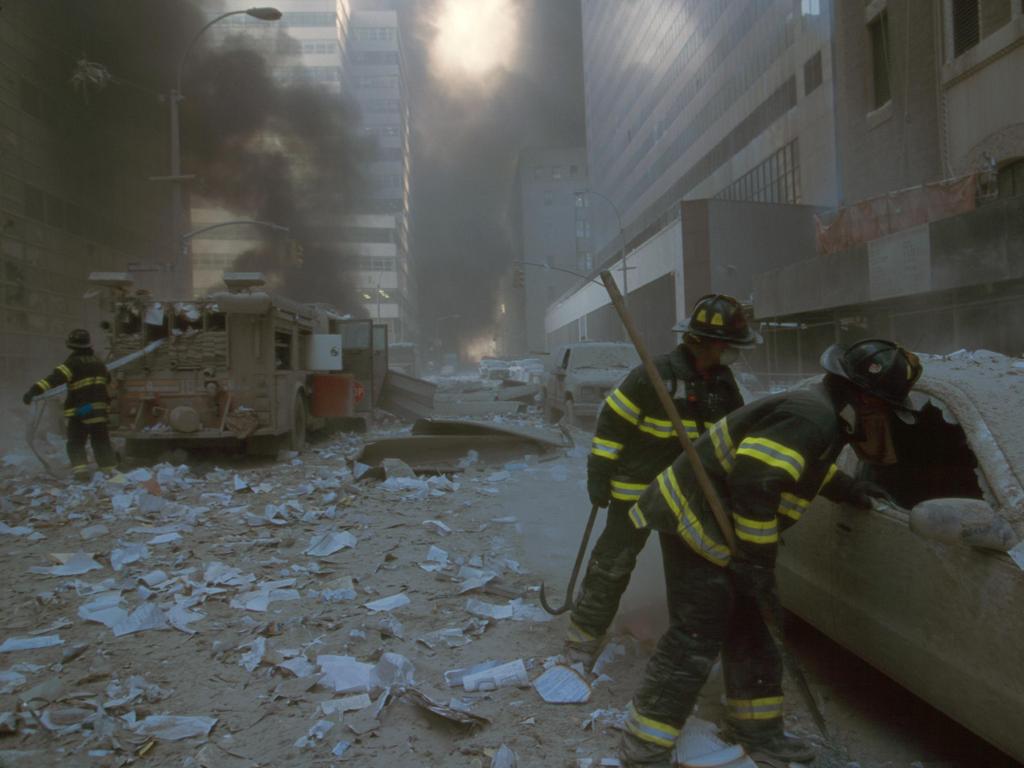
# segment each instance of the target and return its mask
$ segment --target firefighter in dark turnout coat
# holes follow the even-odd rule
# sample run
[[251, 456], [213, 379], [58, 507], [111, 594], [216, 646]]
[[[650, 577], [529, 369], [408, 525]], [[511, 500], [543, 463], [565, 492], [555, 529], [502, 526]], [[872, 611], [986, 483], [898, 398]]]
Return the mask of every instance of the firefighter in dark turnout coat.
[[[642, 366], [637, 366], [607, 398], [598, 419], [587, 469], [588, 491], [592, 504], [608, 508], [606, 527], [592, 550], [580, 597], [574, 609], [566, 640], [566, 656], [590, 665], [614, 616], [650, 530], [632, 526], [627, 512], [658, 473], [671, 464], [681, 451], [677, 435]], [[655, 359], [655, 364], [675, 402], [691, 440], [695, 440], [712, 424], [744, 403], [729, 366], [739, 349], [753, 347], [761, 338], [749, 328], [738, 301], [726, 295], [708, 295], [697, 301], [691, 316], [672, 329], [683, 334], [683, 342], [670, 353]]]
[[670, 610], [670, 626], [648, 664], [642, 685], [630, 704], [622, 748], [623, 764], [668, 766], [672, 748], [718, 654], [722, 654], [728, 711], [728, 732], [751, 751], [785, 760], [802, 761], [815, 756], [805, 743], [784, 734], [780, 657], [758, 609], [777, 605], [774, 589], [774, 566], [780, 533], [799, 520], [817, 494], [864, 506], [868, 497], [885, 495], [884, 489], [839, 473], [834, 462], [844, 446], [850, 442], [863, 460], [889, 464], [895, 461], [888, 421], [893, 414], [913, 418], [907, 396], [922, 371], [917, 357], [888, 341], [868, 340], [847, 349], [835, 344], [821, 358], [828, 373], [820, 384], [755, 401], [717, 421], [694, 446], [732, 521], [738, 544], [738, 556], [732, 557], [686, 455], [681, 456], [650, 485], [627, 514], [635, 527], [675, 534], [661, 536]]
[[90, 477], [85, 442], [90, 441], [99, 468], [104, 471], [112, 470], [116, 464], [116, 457], [111, 445], [107, 424], [108, 420], [110, 376], [105, 364], [93, 354], [89, 332], [77, 328], [68, 335], [66, 345], [71, 351], [70, 355], [47, 376], [37, 381], [23, 396], [23, 402], [27, 405], [37, 396], [55, 387], [66, 385], [67, 393], [64, 402], [64, 414], [67, 419], [67, 451], [75, 479], [87, 481]]

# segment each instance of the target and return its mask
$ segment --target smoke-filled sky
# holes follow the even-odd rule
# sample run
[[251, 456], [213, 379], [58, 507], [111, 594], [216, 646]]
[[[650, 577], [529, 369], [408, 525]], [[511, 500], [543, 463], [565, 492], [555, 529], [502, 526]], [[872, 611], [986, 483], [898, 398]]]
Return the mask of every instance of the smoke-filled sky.
[[509, 221], [518, 152], [525, 147], [581, 146], [585, 142], [579, 0], [405, 0], [409, 14], [407, 35], [413, 135], [413, 227], [412, 252], [420, 282], [420, 299], [425, 335], [433, 335], [434, 318], [458, 312], [463, 318], [456, 324], [464, 341], [489, 333], [495, 312], [497, 280], [514, 257]]

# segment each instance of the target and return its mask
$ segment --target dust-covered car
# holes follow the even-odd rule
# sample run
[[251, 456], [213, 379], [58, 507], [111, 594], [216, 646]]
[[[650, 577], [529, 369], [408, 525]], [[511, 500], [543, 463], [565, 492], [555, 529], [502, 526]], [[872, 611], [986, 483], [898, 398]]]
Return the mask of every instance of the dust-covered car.
[[879, 504], [870, 512], [839, 506], [819, 497], [803, 515], [803, 521], [785, 534], [777, 568], [780, 595], [785, 606], [937, 708], [1014, 757], [1024, 762], [1024, 641], [1024, 544], [1007, 554], [1024, 535], [1024, 361], [981, 351], [922, 357], [925, 371], [912, 396], [922, 410], [913, 426], [894, 419], [893, 436], [898, 464], [885, 466], [863, 464], [848, 447], [838, 465], [852, 475], [872, 480], [887, 488], [896, 504]]
[[634, 366], [639, 365], [639, 358], [632, 344], [617, 342], [580, 342], [559, 347], [551, 356], [552, 368], [544, 378], [543, 397], [545, 417], [553, 423], [564, 417], [571, 424], [578, 418], [594, 418], [608, 394]]

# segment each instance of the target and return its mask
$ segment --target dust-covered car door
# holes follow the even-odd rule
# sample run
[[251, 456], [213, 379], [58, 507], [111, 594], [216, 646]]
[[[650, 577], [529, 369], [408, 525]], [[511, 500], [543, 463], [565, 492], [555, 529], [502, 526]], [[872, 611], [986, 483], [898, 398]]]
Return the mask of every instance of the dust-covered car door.
[[895, 505], [880, 504], [870, 511], [842, 507], [836, 514], [831, 551], [834, 597], [829, 635], [928, 702], [1003, 749], [1024, 757], [1024, 732], [1011, 722], [1024, 710], [1024, 654], [1019, 641], [1024, 623], [1024, 574], [1005, 553], [976, 548], [961, 541], [943, 542], [923, 530], [922, 515], [939, 500], [950, 513], [990, 507], [983, 501], [977, 459], [949, 406], [932, 397], [913, 426], [894, 421], [894, 442], [899, 463], [883, 467], [856, 462], [851, 474], [876, 481], [893, 494]]

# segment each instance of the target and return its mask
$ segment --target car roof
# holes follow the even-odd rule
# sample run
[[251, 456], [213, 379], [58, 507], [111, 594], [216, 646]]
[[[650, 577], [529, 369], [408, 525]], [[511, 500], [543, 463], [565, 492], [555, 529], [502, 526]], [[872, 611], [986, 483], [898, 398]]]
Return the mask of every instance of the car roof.
[[1016, 520], [1024, 520], [1024, 397], [1024, 360], [985, 350], [968, 351], [963, 350], [947, 355], [921, 355], [924, 370], [921, 379], [915, 388], [916, 392], [938, 398], [954, 412], [985, 472], [986, 476], [1003, 505], [1016, 510]]

